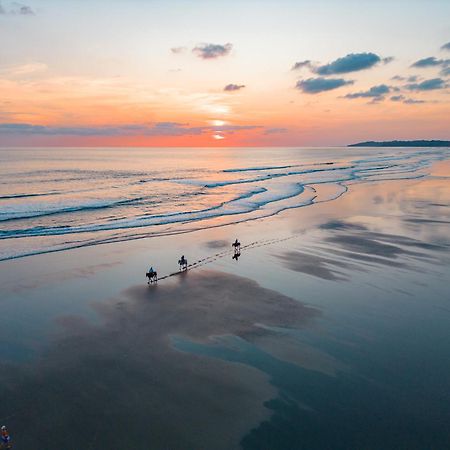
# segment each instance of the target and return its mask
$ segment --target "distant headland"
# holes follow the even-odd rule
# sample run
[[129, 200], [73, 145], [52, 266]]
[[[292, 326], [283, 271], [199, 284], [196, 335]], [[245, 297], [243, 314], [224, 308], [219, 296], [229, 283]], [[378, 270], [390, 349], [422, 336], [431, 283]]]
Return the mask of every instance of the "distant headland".
[[352, 144], [347, 145], [347, 147], [450, 147], [450, 141], [444, 140], [417, 140], [405, 141], [396, 140], [392, 141], [369, 141]]

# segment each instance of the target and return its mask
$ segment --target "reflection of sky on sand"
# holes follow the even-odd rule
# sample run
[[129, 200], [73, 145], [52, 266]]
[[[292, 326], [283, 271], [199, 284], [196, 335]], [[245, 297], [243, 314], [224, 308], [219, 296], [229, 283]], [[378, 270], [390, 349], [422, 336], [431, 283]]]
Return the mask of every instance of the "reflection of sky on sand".
[[[16, 411], [26, 408], [27, 412], [12, 419], [16, 433], [24, 439], [21, 429], [33, 436], [41, 434], [37, 425], [54, 424], [56, 412], [49, 403], [65, 405], [57, 414], [61, 430], [68, 426], [95, 427], [90, 434], [109, 444], [108, 430], [126, 430], [126, 434], [136, 439], [156, 430], [155, 449], [164, 435], [209, 444], [204, 448], [216, 448], [217, 435], [226, 448], [235, 448], [240, 437], [244, 449], [280, 449], [293, 448], [353, 450], [449, 448], [447, 425], [450, 419], [450, 368], [449, 241], [448, 234], [450, 194], [445, 163], [434, 167], [432, 177], [419, 180], [351, 185], [348, 194], [335, 201], [290, 211], [271, 219], [193, 233], [82, 249], [2, 263], [1, 277], [7, 294], [0, 302], [8, 319], [1, 329], [3, 366], [0, 383]], [[161, 274], [171, 274], [181, 253], [191, 261], [212, 257], [207, 264], [182, 276], [165, 279], [153, 290], [145, 285], [144, 271], [153, 262]], [[243, 245], [240, 261], [231, 261], [231, 244], [237, 236]], [[225, 309], [220, 300], [235, 285], [232, 309]], [[318, 313], [305, 322], [298, 314], [307, 304]], [[218, 270], [229, 275], [205, 275], [201, 267]], [[61, 436], [54, 436], [56, 448], [65, 448]], [[161, 304], [149, 299], [155, 293]]]
[[[260, 322], [270, 325], [298, 327], [317, 316], [317, 311], [283, 295], [259, 287], [254, 281], [210, 271], [177, 278], [177, 282], [153, 289], [141, 284], [127, 290], [114, 302], [94, 304], [103, 322], [97, 326], [78, 315], [63, 315], [58, 320], [60, 329], [49, 348], [32, 366], [2, 364], [0, 390], [11, 427], [17, 434], [17, 443], [24, 448], [60, 449], [79, 438], [81, 428], [88, 444], [100, 448], [148, 448], [148, 441], [155, 448], [185, 449], [190, 448], [236, 448], [241, 437], [249, 429], [269, 416], [262, 403], [276, 394], [261, 373], [245, 365], [227, 365], [216, 359], [200, 359], [175, 350], [171, 345], [170, 335], [184, 336], [198, 343], [207, 343], [215, 334], [239, 336], [249, 344], [272, 332], [254, 324]], [[44, 434], [39, 430], [53, 424]]]
[[[5, 195], [0, 196], [0, 260], [103, 243], [174, 234], [271, 217], [289, 209], [308, 207], [321, 202], [333, 202], [357, 184], [390, 180], [418, 179], [427, 175], [433, 162], [447, 159], [447, 149], [344, 149], [280, 149], [246, 149], [244, 153], [238, 149], [202, 149], [200, 157], [194, 150], [182, 149], [152, 150], [151, 154], [139, 149], [123, 151], [108, 149], [66, 151], [63, 157], [55, 158], [55, 152], [47, 150], [22, 150], [17, 154], [2, 150], [0, 157], [4, 159], [0, 172]], [[373, 201], [382, 202], [379, 196]]]

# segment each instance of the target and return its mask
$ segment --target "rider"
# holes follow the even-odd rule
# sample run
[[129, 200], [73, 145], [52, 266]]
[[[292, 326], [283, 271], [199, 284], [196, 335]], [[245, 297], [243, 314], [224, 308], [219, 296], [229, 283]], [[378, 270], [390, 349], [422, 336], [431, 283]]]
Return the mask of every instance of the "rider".
[[0, 430], [1, 430], [1, 442], [5, 449], [6, 448], [11, 448], [9, 447], [10, 441], [11, 439], [6, 427], [7, 426], [2, 426]]
[[149, 272], [149, 274], [153, 274], [154, 272], [153, 267], [150, 267], [148, 274]]
[[183, 269], [187, 269], [187, 260], [186, 260], [184, 255], [182, 255], [179, 261], [180, 268]]

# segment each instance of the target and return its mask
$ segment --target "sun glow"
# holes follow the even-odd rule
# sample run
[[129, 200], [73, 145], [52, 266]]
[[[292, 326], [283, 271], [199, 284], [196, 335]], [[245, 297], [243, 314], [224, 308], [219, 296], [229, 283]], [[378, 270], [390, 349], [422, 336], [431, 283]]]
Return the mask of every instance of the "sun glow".
[[226, 125], [227, 123], [226, 121], [217, 119], [214, 119], [209, 121], [209, 123], [213, 126], [219, 127], [222, 126]]

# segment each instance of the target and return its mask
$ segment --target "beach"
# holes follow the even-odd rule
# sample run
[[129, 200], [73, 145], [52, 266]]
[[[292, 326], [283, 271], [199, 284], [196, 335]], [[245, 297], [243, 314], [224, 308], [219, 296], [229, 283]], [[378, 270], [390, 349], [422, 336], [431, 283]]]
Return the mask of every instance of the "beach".
[[[61, 183], [77, 191], [62, 192], [57, 181], [34, 180], [41, 169], [27, 168], [34, 175], [26, 180], [33, 189], [6, 191], [2, 212], [0, 277], [3, 324], [0, 331], [0, 380], [1, 422], [8, 425], [16, 449], [249, 449], [412, 450], [450, 448], [450, 298], [448, 286], [450, 278], [450, 154], [448, 149], [369, 149], [311, 149], [303, 153], [250, 151], [240, 158], [237, 150], [207, 153], [197, 174], [187, 158], [181, 174], [176, 157], [156, 160], [151, 177], [159, 184], [153, 185], [134, 167], [123, 165], [111, 184], [107, 175], [95, 186], [108, 194], [82, 193], [91, 174], [82, 173], [85, 154], [80, 154], [78, 180], [68, 170]], [[150, 265], [158, 271], [159, 283], [148, 286], [145, 274]], [[18, 201], [18, 194], [41, 195], [51, 193], [36, 206], [35, 197]], [[188, 271], [179, 273], [177, 262], [182, 254], [188, 259]], [[240, 257], [233, 259], [232, 242], [241, 241]]]

